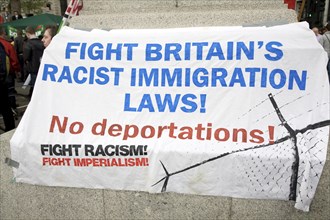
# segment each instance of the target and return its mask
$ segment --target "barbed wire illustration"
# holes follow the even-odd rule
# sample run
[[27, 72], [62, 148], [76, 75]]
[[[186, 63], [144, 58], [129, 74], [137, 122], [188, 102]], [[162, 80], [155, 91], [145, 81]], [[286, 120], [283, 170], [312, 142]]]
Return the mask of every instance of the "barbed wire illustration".
[[[263, 177], [266, 185], [270, 183], [270, 181], [275, 181], [275, 184], [281, 187], [279, 183], [279, 179], [285, 178], [285, 183], [289, 178], [289, 192], [288, 199], [291, 200], [296, 201], [297, 197], [297, 187], [302, 185], [298, 182], [308, 181], [306, 179], [302, 180], [304, 170], [300, 171], [299, 166], [307, 164], [304, 160], [300, 161], [298, 144], [302, 144], [302, 140], [297, 144], [297, 135], [300, 134], [310, 135], [313, 130], [325, 127], [330, 125], [330, 120], [326, 120], [311, 124], [310, 124], [303, 128], [294, 130], [287, 122], [283, 116], [272, 94], [269, 94], [268, 97], [280, 121], [282, 126], [286, 129], [287, 133], [284, 133], [282, 137], [270, 143], [243, 148], [225, 153], [215, 156], [174, 172], [169, 172], [163, 162], [160, 161], [162, 167], [165, 173], [165, 176], [151, 186], [155, 186], [162, 182], [163, 182], [161, 192], [166, 192], [170, 177], [171, 177], [219, 159], [227, 156], [244, 152], [255, 151], [265, 148], [274, 147], [274, 152], [280, 151], [281, 147], [275, 147], [283, 144], [289, 140], [292, 142], [290, 149], [293, 157], [293, 161], [291, 165], [291, 176], [285, 176], [282, 171], [283, 167], [287, 171], [288, 167], [280, 166], [271, 162], [272, 169], [276, 171], [279, 176], [277, 179], [273, 175], [272, 179], [270, 176], [271, 172], [267, 166], [262, 164], [262, 159], [258, 155], [255, 160], [259, 160], [258, 162], [254, 161], [250, 168], [254, 167], [265, 173]], [[254, 184], [260, 185], [261, 183], [253, 171], [249, 174], [247, 170], [245, 175], [253, 175], [254, 180], [250, 179], [250, 181], [254, 181]], [[314, 140], [317, 141], [312, 146], [302, 153], [313, 151], [319, 143], [326, 143], [322, 140]], [[320, 158], [319, 161], [309, 165], [312, 169], [316, 166], [322, 166], [323, 162]], [[320, 149], [312, 154], [317, 158], [317, 154], [323, 150]], [[318, 170], [313, 175], [319, 178]], [[310, 141], [315, 137], [311, 134]], [[283, 148], [288, 154], [289, 149]], [[300, 97], [294, 100], [302, 99]], [[273, 155], [269, 155], [270, 159]], [[300, 177], [301, 181], [297, 181]], [[310, 160], [309, 163], [313, 163]], [[312, 185], [307, 187], [313, 187]]]

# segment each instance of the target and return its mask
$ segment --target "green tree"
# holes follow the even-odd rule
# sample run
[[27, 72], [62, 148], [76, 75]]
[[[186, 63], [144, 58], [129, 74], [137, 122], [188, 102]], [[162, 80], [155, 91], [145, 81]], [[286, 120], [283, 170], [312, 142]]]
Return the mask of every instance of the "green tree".
[[29, 13], [40, 14], [42, 11], [42, 7], [46, 7], [45, 6], [47, 2], [46, 0], [21, 0], [22, 10], [23, 8], [24, 12], [28, 14]]
[[17, 12], [21, 13], [21, 0], [10, 0], [9, 3], [9, 7], [11, 12], [13, 13], [15, 11], [19, 11]]
[[17, 11], [20, 13], [23, 11], [27, 14], [31, 13], [36, 14], [40, 14], [42, 11], [42, 7], [46, 7], [45, 6], [47, 2], [46, 0], [10, 0], [9, 3], [9, 7], [11, 12]]

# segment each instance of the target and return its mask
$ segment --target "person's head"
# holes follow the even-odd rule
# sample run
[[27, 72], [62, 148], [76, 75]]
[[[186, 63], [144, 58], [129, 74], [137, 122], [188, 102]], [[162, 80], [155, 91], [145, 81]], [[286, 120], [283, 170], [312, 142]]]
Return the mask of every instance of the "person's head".
[[45, 29], [45, 30], [42, 40], [43, 43], [45, 48], [49, 45], [52, 39], [56, 34], [57, 32], [57, 27], [55, 26], [47, 26]]
[[17, 32], [17, 36], [22, 36], [23, 34], [23, 33], [21, 29], [18, 29]]
[[18, 11], [14, 11], [14, 14], [15, 16], [18, 15]]
[[9, 42], [11, 42], [11, 38], [8, 36], [7, 35], [4, 27], [0, 27], [0, 37], [5, 40]]
[[328, 22], [326, 26], [325, 25], [326, 31], [330, 31], [330, 22]]
[[320, 35], [323, 35], [324, 34], [326, 30], [325, 27], [321, 27], [320, 29], [319, 27], [319, 31]]
[[28, 39], [32, 39], [30, 38], [35, 37], [35, 31], [33, 27], [29, 26], [27, 28], [26, 26], [25, 32]]
[[317, 27], [313, 27], [312, 30], [317, 37], [319, 34], [319, 29]]

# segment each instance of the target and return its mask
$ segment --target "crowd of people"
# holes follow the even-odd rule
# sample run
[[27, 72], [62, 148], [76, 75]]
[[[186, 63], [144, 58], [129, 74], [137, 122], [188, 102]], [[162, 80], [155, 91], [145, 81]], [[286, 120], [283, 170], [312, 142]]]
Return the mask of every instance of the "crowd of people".
[[14, 114], [17, 106], [16, 101], [15, 81], [19, 80], [23, 82], [28, 78], [31, 79], [29, 83], [30, 87], [29, 97], [31, 98], [33, 90], [44, 49], [49, 45], [53, 37], [57, 31], [57, 26], [46, 26], [43, 37], [36, 37], [35, 29], [29, 26], [24, 29], [25, 35], [24, 38], [22, 29], [17, 31], [17, 35], [13, 40], [6, 35], [5, 27], [0, 27], [0, 110], [5, 126], [5, 132], [15, 128], [15, 123]]
[[15, 21], [13, 20], [23, 19], [23, 16], [22, 15], [17, 12], [19, 11], [14, 11], [13, 14], [10, 14], [8, 8], [4, 8], [2, 9], [3, 11], [0, 15], [0, 24], [6, 22]]

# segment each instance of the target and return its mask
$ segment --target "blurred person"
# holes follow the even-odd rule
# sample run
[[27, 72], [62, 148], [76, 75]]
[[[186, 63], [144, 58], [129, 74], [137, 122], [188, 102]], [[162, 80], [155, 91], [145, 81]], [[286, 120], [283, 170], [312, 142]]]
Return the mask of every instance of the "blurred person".
[[6, 79], [6, 83], [8, 87], [8, 92], [10, 104], [12, 109], [15, 110], [16, 108], [16, 98], [15, 81], [16, 77], [19, 77], [20, 73], [20, 67], [16, 52], [14, 47], [11, 43], [11, 39], [6, 35], [5, 28], [1, 26], [0, 31], [0, 40], [3, 45], [5, 48], [7, 55], [9, 58], [9, 68], [8, 75]]
[[24, 45], [23, 52], [24, 64], [27, 76], [28, 75], [30, 75], [31, 79], [30, 84], [30, 89], [29, 96], [31, 97], [33, 92], [34, 86], [39, 68], [42, 55], [43, 55], [44, 48], [43, 44], [40, 39], [36, 36], [34, 28], [30, 26], [28, 26], [25, 30], [27, 38], [28, 38], [27, 42]]
[[4, 21], [5, 22], [10, 22], [11, 20], [11, 16], [8, 10], [8, 8], [5, 8], [5, 11], [3, 15]]
[[20, 77], [21, 75], [20, 80], [22, 82], [24, 82], [25, 78], [24, 69], [24, 64], [23, 51], [24, 39], [22, 30], [18, 29], [20, 30], [17, 30], [17, 36], [18, 37], [14, 38], [14, 46], [16, 53], [17, 54], [20, 66], [21, 72]]
[[327, 52], [328, 56], [328, 60], [327, 67], [329, 83], [330, 83], [330, 22], [328, 22], [328, 23], [325, 27], [326, 32], [324, 33], [320, 39], [320, 43], [323, 47], [326, 52]]
[[323, 27], [319, 29], [320, 34], [322, 35], [326, 32], [326, 28], [324, 27]]
[[[9, 74], [8, 75], [6, 79], [6, 81], [8, 88], [8, 93], [10, 105], [12, 110], [15, 115], [17, 115], [16, 108], [17, 108], [16, 97], [17, 92], [15, 88], [15, 81], [19, 74], [14, 71], [10, 71], [13, 68], [9, 68]], [[8, 41], [14, 48], [14, 44], [13, 37], [9, 37], [8, 35], [5, 35], [5, 40]], [[17, 57], [17, 54], [16, 55]]]
[[3, 117], [3, 119], [5, 126], [5, 131], [9, 131], [15, 128], [15, 122], [13, 113], [11, 109], [9, 99], [8, 92], [8, 88], [6, 82], [5, 84], [5, 79], [0, 79], [0, 113]]
[[317, 40], [319, 41], [322, 36], [319, 31], [319, 28], [317, 27], [313, 27], [312, 30], [313, 31], [315, 35]]
[[56, 35], [57, 31], [57, 27], [55, 26], [47, 26], [45, 29], [45, 30], [42, 40], [43, 44], [45, 48], [48, 47], [48, 46], [52, 40], [52, 38]]
[[12, 17], [12, 21], [16, 20], [21, 19], [23, 18], [21, 14], [18, 13], [18, 11], [14, 11], [14, 15]]
[[[11, 96], [10, 95], [11, 90], [9, 89], [12, 87], [12, 83], [14, 83], [15, 75], [19, 73], [20, 69], [19, 63], [17, 57], [17, 55], [14, 48], [11, 44], [7, 39], [6, 33], [4, 27], [0, 27], [0, 43], [5, 53], [5, 57], [6, 63], [5, 61], [6, 70], [5, 74], [0, 80], [0, 110], [4, 120], [5, 126], [5, 132], [15, 128], [15, 123], [12, 109], [16, 104], [15, 95]], [[14, 88], [13, 89], [15, 92]]]

